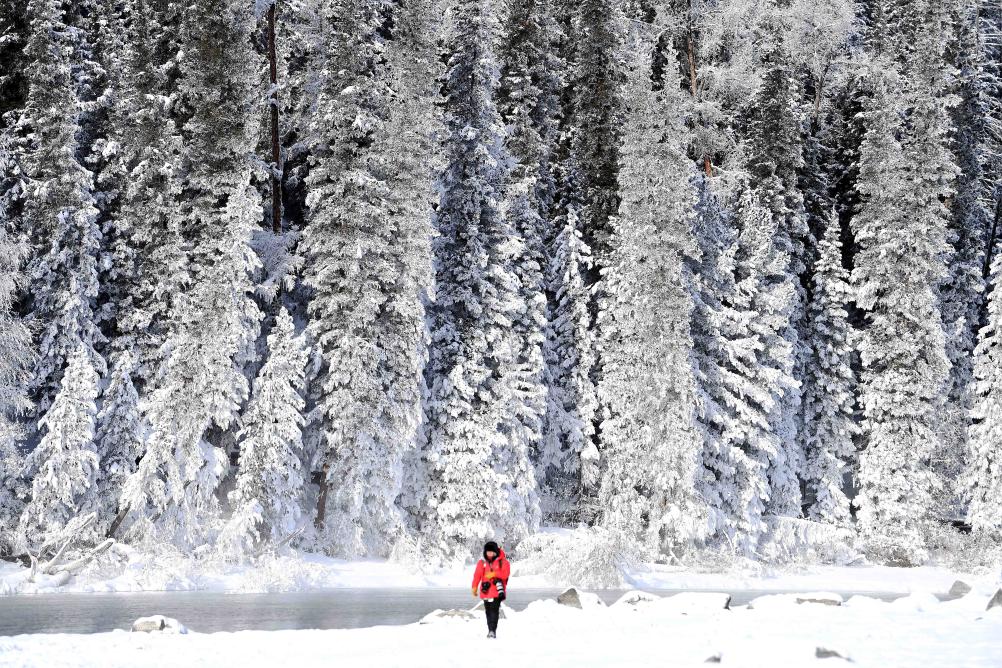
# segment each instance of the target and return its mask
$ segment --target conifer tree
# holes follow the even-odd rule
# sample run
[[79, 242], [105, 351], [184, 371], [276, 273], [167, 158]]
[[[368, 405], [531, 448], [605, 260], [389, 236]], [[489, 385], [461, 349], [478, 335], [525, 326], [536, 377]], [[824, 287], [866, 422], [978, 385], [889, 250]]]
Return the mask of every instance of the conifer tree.
[[600, 315], [603, 375], [597, 389], [603, 416], [601, 431], [603, 474], [599, 498], [603, 523], [637, 540], [651, 553], [669, 553], [705, 536], [704, 502], [697, 492], [697, 478], [701, 470], [701, 439], [696, 427], [694, 407], [695, 391], [690, 318], [693, 306], [686, 260], [697, 253], [692, 230], [695, 200], [693, 167], [683, 151], [685, 128], [670, 114], [680, 94], [677, 74], [670, 75], [661, 90], [652, 90], [649, 49], [640, 44], [625, 96], [630, 111], [624, 124], [619, 171], [620, 205], [611, 242], [610, 265], [603, 276], [605, 300]]
[[807, 516], [817, 521], [846, 526], [850, 523], [850, 502], [845, 492], [844, 477], [849, 467], [855, 463], [854, 436], [859, 432], [854, 417], [854, 395], [856, 380], [851, 364], [853, 341], [846, 306], [851, 298], [847, 270], [842, 267], [841, 232], [837, 216], [832, 211], [819, 244], [814, 274], [806, 335], [810, 348], [804, 380], [802, 430], [800, 436], [805, 452], [804, 478], [809, 495], [814, 497]]
[[511, 266], [523, 245], [501, 209], [508, 159], [503, 142], [503, 130], [494, 100], [499, 72], [491, 46], [491, 17], [487, 4], [479, 0], [465, 0], [453, 7], [454, 24], [446, 82], [447, 164], [440, 182], [441, 199], [435, 219], [439, 234], [434, 243], [437, 288], [431, 311], [431, 352], [428, 370], [427, 440], [424, 455], [428, 468], [428, 496], [423, 511], [422, 531], [427, 537], [429, 552], [443, 558], [465, 557], [488, 537], [517, 540], [538, 528], [539, 510], [534, 484], [519, 480], [529, 468], [527, 448], [510, 434], [508, 412], [512, 401], [514, 370], [520, 349], [511, 327], [518, 314], [521, 285]]
[[860, 492], [856, 499], [860, 533], [871, 552], [893, 563], [919, 563], [925, 559], [925, 529], [929, 520], [936, 481], [929, 463], [935, 442], [936, 417], [949, 369], [936, 287], [945, 275], [946, 236], [945, 191], [940, 177], [925, 178], [919, 171], [931, 168], [917, 163], [919, 149], [943, 140], [943, 136], [927, 125], [921, 131], [935, 133], [930, 137], [918, 135], [920, 123], [932, 120], [920, 114], [933, 111], [938, 103], [928, 99], [915, 113], [915, 134], [904, 134], [899, 106], [904, 103], [903, 82], [891, 63], [877, 59], [872, 79], [873, 92], [865, 113], [867, 128], [861, 151], [859, 188], [864, 201], [852, 221], [858, 251], [852, 277], [857, 304], [866, 313], [860, 340], [862, 371], [860, 399], [863, 410], [862, 430], [867, 443], [860, 456], [859, 474]]
[[546, 359], [548, 398], [539, 457], [536, 464], [553, 513], [570, 513], [582, 499], [593, 499], [599, 489], [598, 451], [593, 441], [594, 423], [597, 413], [597, 399], [590, 371], [595, 362], [596, 344], [589, 307], [590, 299], [586, 276], [592, 265], [591, 252], [578, 227], [577, 210], [571, 206], [560, 220], [561, 226], [549, 249], [550, 260], [547, 269], [547, 282], [553, 297], [545, 351]]
[[[414, 155], [423, 143], [422, 127], [404, 128], [403, 119], [421, 121], [419, 105], [426, 96], [419, 80], [405, 83], [387, 60], [386, 51], [397, 47], [382, 41], [383, 3], [365, 1], [332, 4], [325, 19], [334, 33], [325, 56], [327, 75], [318, 104], [321, 111], [309, 180], [311, 221], [305, 232], [303, 249], [309, 261], [305, 280], [312, 292], [308, 310], [311, 316], [310, 331], [322, 350], [322, 367], [313, 388], [316, 405], [313, 419], [319, 435], [316, 465], [322, 477], [316, 518], [317, 544], [326, 551], [344, 556], [386, 555], [402, 532], [404, 519], [396, 499], [401, 494], [404, 459], [415, 445], [420, 403], [421, 350], [425, 337], [423, 298], [429, 282], [430, 261], [428, 216], [428, 192], [416, 178], [429, 165]], [[402, 31], [427, 8], [397, 9]], [[416, 77], [424, 76], [417, 66], [409, 66]], [[404, 97], [403, 106], [394, 109], [399, 94]]]
[[57, 390], [69, 355], [83, 345], [93, 367], [102, 374], [106, 365], [97, 350], [103, 338], [96, 324], [95, 304], [98, 294], [97, 258], [101, 239], [93, 191], [93, 176], [79, 160], [78, 136], [80, 107], [65, 37], [71, 32], [63, 22], [61, 4], [52, 0], [33, 0], [27, 9], [32, 18], [32, 33], [27, 48], [29, 55], [29, 94], [21, 120], [30, 137], [22, 163], [26, 177], [23, 229], [30, 230], [34, 245], [30, 266], [29, 321], [37, 335], [36, 344], [38, 355], [31, 386], [39, 415], [47, 410]]
[[62, 378], [60, 389], [49, 408], [39, 422], [39, 427], [44, 432], [38, 445], [26, 459], [27, 472], [32, 479], [31, 499], [21, 515], [17, 528], [20, 547], [35, 553], [46, 545], [52, 548], [71, 519], [98, 510], [97, 480], [99, 461], [94, 442], [94, 432], [99, 378], [90, 360], [90, 354], [82, 343], [72, 354]]
[[[152, 430], [143, 459], [125, 485], [121, 505], [137, 515], [132, 532], [142, 538], [163, 537], [190, 548], [210, 535], [219, 508], [215, 492], [228, 463], [225, 452], [209, 440], [211, 428], [226, 429], [232, 424], [248, 394], [248, 382], [242, 368], [253, 359], [261, 314], [251, 295], [250, 274], [259, 264], [248, 243], [260, 211], [258, 194], [250, 186], [253, 128], [249, 125], [254, 58], [248, 38], [254, 21], [249, 8], [232, 0], [214, 0], [187, 11], [183, 21], [179, 90], [185, 118], [181, 133], [185, 148], [182, 169], [184, 194], [173, 217], [191, 245], [187, 254], [188, 281], [173, 301], [166, 346], [169, 352], [162, 366], [156, 390], [151, 393], [149, 417]], [[220, 50], [220, 42], [231, 46]]]
[[970, 431], [971, 458], [966, 477], [967, 498], [969, 502], [968, 517], [974, 531], [1002, 540], [1002, 451], [1002, 286], [1002, 254], [994, 260], [992, 278], [988, 301], [988, 317], [986, 325], [981, 329], [978, 344], [975, 352], [973, 393], [974, 403], [972, 414], [973, 421]]
[[246, 410], [241, 418], [241, 429], [237, 436], [240, 446], [240, 457], [235, 489], [229, 495], [233, 515], [221, 534], [219, 543], [225, 553], [241, 558], [260, 542], [277, 542], [289, 535], [296, 527], [303, 512], [304, 479], [301, 459], [305, 377], [307, 351], [301, 334], [296, 337], [292, 318], [283, 307], [277, 316], [274, 328], [268, 338], [268, 358], [256, 377], [253, 394]]
[[24, 435], [20, 419], [31, 409], [25, 392], [32, 362], [30, 333], [16, 311], [16, 301], [26, 282], [22, 267], [27, 251], [26, 245], [14, 237], [12, 221], [20, 192], [20, 176], [12, 144], [6, 131], [0, 130], [0, 196], [0, 350], [5, 351], [0, 358], [0, 528], [0, 553], [6, 553], [11, 549], [14, 538], [13, 532], [23, 499], [24, 492], [22, 474], [23, 463], [19, 445]]

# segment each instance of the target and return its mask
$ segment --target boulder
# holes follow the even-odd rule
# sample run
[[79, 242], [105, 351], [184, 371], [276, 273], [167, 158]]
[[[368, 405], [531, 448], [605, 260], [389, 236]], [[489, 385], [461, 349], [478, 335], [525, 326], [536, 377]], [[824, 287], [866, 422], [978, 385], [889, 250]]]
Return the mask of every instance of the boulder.
[[705, 659], [704, 663], [708, 663], [717, 664], [721, 663], [722, 656], [718, 653], [709, 657]]
[[161, 633], [168, 634], [188, 634], [187, 628], [182, 624], [178, 620], [160, 615], [139, 618], [132, 623], [131, 632]]
[[438, 623], [445, 621], [469, 621], [474, 620], [478, 617], [471, 611], [454, 609], [448, 610], [436, 610], [423, 617], [418, 623], [423, 624]]
[[1002, 608], [1002, 589], [998, 589], [987, 605], [986, 611], [995, 608]]
[[587, 592], [581, 592], [572, 587], [566, 590], [557, 597], [558, 604], [579, 609], [597, 607], [604, 607], [605, 603], [595, 594]]
[[963, 581], [958, 580], [953, 583], [947, 595], [951, 598], [959, 598], [966, 595], [972, 591], [972, 587]]
[[819, 659], [837, 658], [852, 662], [852, 659], [845, 656], [834, 650], [822, 647], [816, 647], [815, 657]]

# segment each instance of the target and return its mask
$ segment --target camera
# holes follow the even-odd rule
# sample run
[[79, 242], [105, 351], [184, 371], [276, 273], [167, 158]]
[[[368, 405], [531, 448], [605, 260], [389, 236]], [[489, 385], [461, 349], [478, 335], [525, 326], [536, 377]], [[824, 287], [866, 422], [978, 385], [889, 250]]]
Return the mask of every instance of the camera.
[[499, 600], [503, 601], [506, 597], [504, 585], [503, 581], [498, 578], [495, 582]]
[[481, 581], [481, 592], [485, 594], [489, 591], [491, 583], [487, 581], [483, 581], [482, 583]]

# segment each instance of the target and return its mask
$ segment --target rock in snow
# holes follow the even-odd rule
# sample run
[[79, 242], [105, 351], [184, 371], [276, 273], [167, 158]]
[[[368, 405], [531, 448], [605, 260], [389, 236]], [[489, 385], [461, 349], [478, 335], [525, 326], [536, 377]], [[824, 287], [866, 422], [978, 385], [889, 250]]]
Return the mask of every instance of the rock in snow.
[[160, 615], [139, 618], [132, 623], [131, 632], [138, 632], [176, 634], [188, 634], [188, 629], [182, 624], [178, 620]]
[[963, 581], [958, 580], [953, 583], [947, 595], [952, 598], [958, 598], [964, 596], [972, 591], [972, 587]]
[[478, 618], [472, 611], [453, 609], [449, 610], [435, 610], [424, 617], [418, 622], [421, 624], [426, 624], [457, 620], [462, 621], [470, 621]]
[[605, 603], [595, 594], [587, 592], [580, 592], [575, 588], [571, 587], [557, 597], [557, 602], [561, 605], [578, 608], [605, 607]]
[[1002, 607], [1002, 589], [998, 589], [988, 604], [986, 610], [990, 610], [997, 607]]
[[815, 657], [819, 659], [838, 658], [851, 662], [852, 660], [836, 651], [822, 647], [817, 647], [815, 653]]
[[616, 606], [636, 606], [643, 603], [647, 603], [659, 600], [660, 596], [637, 590], [625, 592], [613, 605]]

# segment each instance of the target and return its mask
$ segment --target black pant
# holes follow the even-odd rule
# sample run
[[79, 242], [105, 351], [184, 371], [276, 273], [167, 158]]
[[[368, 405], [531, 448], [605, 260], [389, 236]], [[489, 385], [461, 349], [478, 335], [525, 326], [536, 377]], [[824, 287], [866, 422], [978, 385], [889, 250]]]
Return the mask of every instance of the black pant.
[[497, 597], [492, 601], [484, 600], [484, 604], [488, 628], [492, 632], [496, 631], [498, 623], [500, 611], [501, 602]]

